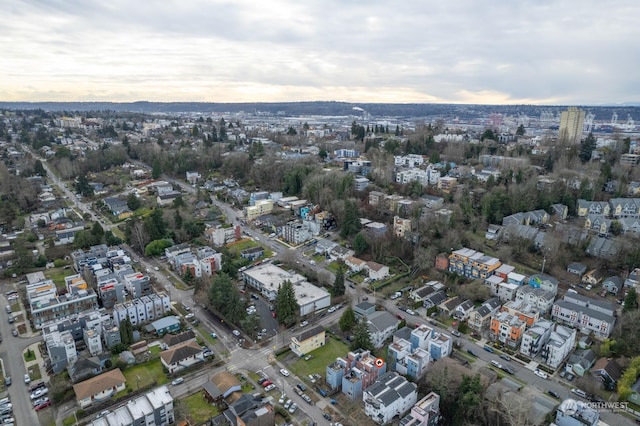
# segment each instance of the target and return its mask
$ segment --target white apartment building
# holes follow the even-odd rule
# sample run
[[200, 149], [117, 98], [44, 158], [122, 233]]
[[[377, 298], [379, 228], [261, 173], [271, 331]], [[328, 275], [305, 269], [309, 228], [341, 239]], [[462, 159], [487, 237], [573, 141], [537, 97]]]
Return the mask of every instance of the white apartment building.
[[385, 424], [389, 422], [396, 416], [401, 416], [412, 408], [417, 403], [417, 385], [408, 381], [403, 377], [394, 372], [387, 372], [378, 378], [375, 383], [363, 391], [363, 398], [365, 409], [365, 414], [378, 424]]
[[576, 347], [576, 330], [566, 327], [560, 325], [556, 325], [555, 330], [552, 331], [547, 342], [544, 346], [541, 355], [544, 363], [555, 369], [560, 366], [565, 359]]
[[555, 292], [545, 290], [541, 288], [536, 288], [526, 285], [519, 287], [516, 291], [516, 300], [529, 304], [537, 309], [540, 313], [546, 313], [550, 311], [555, 299]]
[[416, 181], [425, 186], [429, 184], [429, 175], [426, 170], [419, 169], [415, 168], [399, 170], [395, 172], [395, 179], [396, 183], [401, 184], [407, 184], [411, 182]]
[[113, 314], [114, 321], [119, 325], [121, 321], [128, 317], [133, 325], [143, 324], [152, 321], [161, 317], [171, 310], [171, 305], [170, 298], [166, 293], [162, 292], [137, 299], [130, 302], [120, 303], [114, 305]]

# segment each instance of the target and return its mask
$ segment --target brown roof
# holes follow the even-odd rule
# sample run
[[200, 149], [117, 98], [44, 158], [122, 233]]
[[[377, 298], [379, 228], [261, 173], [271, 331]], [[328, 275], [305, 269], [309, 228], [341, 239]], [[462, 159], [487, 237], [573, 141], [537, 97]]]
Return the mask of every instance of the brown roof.
[[203, 348], [199, 344], [194, 341], [188, 341], [173, 347], [160, 353], [160, 356], [165, 363], [169, 365], [173, 364], [203, 352]]
[[91, 396], [120, 385], [126, 383], [126, 379], [119, 368], [116, 368], [87, 380], [74, 385], [74, 391], [78, 400], [82, 400]]
[[228, 372], [223, 371], [216, 374], [211, 377], [210, 381], [216, 385], [216, 386], [223, 394], [233, 387], [240, 386], [240, 383], [236, 377], [232, 374]]
[[171, 347], [184, 342], [195, 339], [196, 335], [192, 330], [189, 330], [176, 335], [168, 334], [164, 336], [163, 340], [167, 345], [167, 346]]

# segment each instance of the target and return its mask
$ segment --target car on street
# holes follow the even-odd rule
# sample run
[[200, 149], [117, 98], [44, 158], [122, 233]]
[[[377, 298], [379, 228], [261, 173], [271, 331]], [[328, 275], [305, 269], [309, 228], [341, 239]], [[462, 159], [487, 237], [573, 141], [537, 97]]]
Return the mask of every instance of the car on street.
[[454, 330], [450, 333], [453, 333], [451, 334], [457, 337], [461, 337], [461, 334], [458, 330]]
[[188, 320], [194, 318], [195, 315], [192, 313], [188, 313], [190, 314], [187, 314], [184, 318]]
[[303, 383], [299, 383], [295, 386], [303, 392], [306, 391], [307, 388], [306, 387]]
[[178, 385], [184, 382], [184, 378], [180, 377], [175, 379], [170, 383], [173, 385]]
[[534, 372], [534, 374], [543, 379], [548, 379], [548, 374], [542, 370], [536, 369]]
[[505, 354], [500, 354], [500, 358], [504, 359], [506, 361], [511, 361], [511, 357], [509, 355]]
[[11, 378], [10, 376], [6, 376], [5, 379], [5, 386], [10, 386], [12, 382]]
[[492, 353], [495, 351], [489, 346], [486, 345], [482, 348], [486, 351], [490, 353]]
[[276, 385], [275, 384], [271, 384], [266, 387], [265, 386], [265, 391], [268, 392], [276, 388]]
[[18, 337], [19, 334], [17, 330], [18, 329], [12, 328], [11, 333], [12, 331], [12, 335], [15, 337]]
[[289, 408], [289, 413], [294, 414], [298, 407], [297, 404], [293, 403]]
[[502, 368], [502, 365], [498, 362], [495, 360], [491, 360], [490, 362], [492, 366], [496, 367], [497, 368]]
[[287, 409], [291, 406], [292, 402], [292, 400], [291, 399], [287, 399], [287, 400], [284, 405], [283, 407], [286, 409]]
[[467, 349], [466, 352], [471, 355], [475, 357], [477, 357], [477, 356], [474, 351], [470, 350], [472, 349]]
[[547, 393], [551, 396], [557, 399], [560, 399], [560, 396], [557, 392], [552, 390], [548, 390]]
[[29, 384], [31, 382], [31, 378], [30, 378], [29, 374], [24, 374], [24, 382], [25, 384]]
[[217, 334], [214, 332], [212, 332], [211, 331], [210, 336], [215, 339], [217, 338]]
[[509, 367], [507, 366], [502, 366], [501, 369], [508, 374], [513, 375], [515, 374], [515, 371]]
[[323, 417], [327, 420], [331, 421], [332, 420], [332, 416], [328, 413], [327, 412], [323, 412]]
[[330, 313], [332, 313], [336, 311], [336, 308], [332, 306], [332, 307], [329, 308], [327, 312]]
[[308, 321], [304, 320], [306, 321], [303, 321], [300, 325], [300, 327], [304, 327], [308, 325], [309, 324]]
[[233, 330], [232, 333], [234, 336], [238, 337], [240, 336], [240, 332], [237, 330]]
[[407, 309], [406, 312], [408, 315], [416, 315], [415, 311], [411, 310], [412, 309]]
[[291, 374], [290, 373], [289, 371], [285, 369], [281, 369], [280, 372], [283, 376], [287, 377]]

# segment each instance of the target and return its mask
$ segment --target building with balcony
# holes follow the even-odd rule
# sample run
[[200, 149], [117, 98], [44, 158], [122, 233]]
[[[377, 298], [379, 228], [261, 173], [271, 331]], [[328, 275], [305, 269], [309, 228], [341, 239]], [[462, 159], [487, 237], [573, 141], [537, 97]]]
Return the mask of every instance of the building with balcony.
[[567, 357], [576, 347], [576, 330], [571, 328], [565, 327], [561, 325], [556, 325], [554, 330], [550, 334], [548, 340], [540, 353], [544, 363], [554, 369], [559, 367]]
[[555, 293], [551, 291], [540, 288], [536, 288], [529, 286], [520, 286], [516, 292], [516, 301], [521, 303], [528, 304], [541, 313], [548, 313], [553, 305], [555, 298]]
[[593, 299], [574, 293], [567, 292], [563, 299], [555, 302], [551, 312], [552, 318], [560, 323], [574, 327], [586, 334], [594, 333], [595, 337], [606, 338], [611, 335], [615, 322], [615, 305], [601, 300]]
[[401, 416], [412, 408], [417, 403], [417, 385], [408, 381], [403, 377], [394, 372], [388, 372], [379, 377], [377, 381], [363, 393], [363, 398], [365, 409], [365, 414], [378, 424], [385, 424], [389, 422], [396, 416]]
[[387, 365], [385, 362], [380, 368], [375, 364], [376, 358], [369, 351], [359, 350], [349, 352], [346, 357], [340, 357], [326, 367], [326, 383], [333, 389], [339, 389], [350, 399], [354, 401], [359, 399], [363, 391], [373, 384], [379, 376], [386, 372]]
[[491, 275], [501, 266], [499, 259], [484, 255], [483, 253], [467, 248], [454, 251], [449, 257], [449, 272], [453, 272], [471, 279], [486, 279]]
[[413, 406], [410, 413], [400, 420], [400, 426], [437, 426], [440, 421], [440, 412], [439, 408], [440, 396], [434, 392], [430, 392]]
[[504, 344], [514, 349], [520, 345], [521, 339], [526, 327], [526, 323], [517, 317], [506, 312], [500, 312], [493, 317], [492, 317], [490, 325], [490, 338], [495, 341], [499, 341]]

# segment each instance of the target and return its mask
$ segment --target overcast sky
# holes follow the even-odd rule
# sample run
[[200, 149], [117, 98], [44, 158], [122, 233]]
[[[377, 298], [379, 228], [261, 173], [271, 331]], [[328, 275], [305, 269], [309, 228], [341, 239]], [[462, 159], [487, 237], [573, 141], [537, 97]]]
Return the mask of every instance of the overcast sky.
[[602, 104], [640, 101], [640, 0], [273, 0], [0, 0], [0, 101], [178, 101], [239, 102], [333, 100], [355, 102], [442, 102], [500, 104], [523, 103], [548, 104]]

